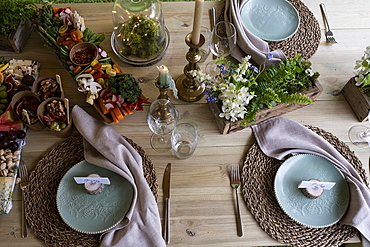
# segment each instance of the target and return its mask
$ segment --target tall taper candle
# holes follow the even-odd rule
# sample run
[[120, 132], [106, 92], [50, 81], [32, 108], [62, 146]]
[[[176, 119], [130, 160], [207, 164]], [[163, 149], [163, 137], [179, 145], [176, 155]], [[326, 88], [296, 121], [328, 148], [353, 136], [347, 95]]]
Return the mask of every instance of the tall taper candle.
[[193, 28], [191, 38], [192, 44], [197, 45], [198, 45], [200, 40], [201, 27], [202, 13], [203, 15], [204, 0], [195, 0], [195, 6], [194, 15]]

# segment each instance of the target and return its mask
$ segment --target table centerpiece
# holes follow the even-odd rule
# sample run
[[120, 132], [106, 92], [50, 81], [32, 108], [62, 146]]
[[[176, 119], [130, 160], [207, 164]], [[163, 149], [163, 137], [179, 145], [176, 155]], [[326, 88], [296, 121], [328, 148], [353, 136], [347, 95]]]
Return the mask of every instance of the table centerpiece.
[[[278, 66], [272, 65], [267, 66], [263, 62], [259, 69], [250, 62], [250, 56], [243, 58], [241, 64], [235, 64], [225, 58], [218, 58], [215, 62], [220, 70], [219, 74], [215, 76], [211, 76], [201, 71], [192, 71], [193, 76], [197, 77], [200, 82], [205, 88], [206, 99], [213, 114], [220, 131], [223, 134], [234, 132], [245, 128], [271, 117], [280, 115], [312, 103], [318, 97], [322, 90], [321, 86], [317, 80], [319, 76], [319, 72], [313, 72], [311, 68], [311, 62], [303, 60], [299, 54], [293, 58], [283, 59]], [[272, 59], [270, 55], [268, 59]]]
[[32, 20], [37, 10], [36, 4], [35, 6], [32, 1], [24, 0], [2, 0], [0, 3], [0, 11], [1, 15], [0, 24], [0, 50], [13, 51], [18, 53], [22, 50], [28, 39], [33, 27]]
[[106, 122], [110, 123], [113, 122], [118, 123], [123, 120], [125, 115], [129, 115], [137, 111], [143, 111], [142, 104], [147, 103], [149, 104], [148, 99], [143, 97], [141, 89], [139, 85], [131, 74], [125, 73], [103, 48], [98, 45], [105, 39], [105, 34], [99, 34], [90, 29], [85, 26], [84, 19], [77, 12], [70, 7], [62, 8], [54, 8], [48, 4], [44, 4], [40, 10], [36, 20], [36, 30], [39, 34], [46, 42], [45, 46], [54, 51], [63, 66], [70, 74], [76, 82], [78, 91], [82, 92], [86, 94], [86, 102], [93, 105]]
[[370, 76], [368, 76], [370, 71], [370, 45], [365, 50], [364, 54], [361, 59], [356, 61], [355, 68], [355, 76], [350, 79], [343, 88], [341, 92], [357, 117], [359, 121], [365, 121], [369, 119], [370, 109]]

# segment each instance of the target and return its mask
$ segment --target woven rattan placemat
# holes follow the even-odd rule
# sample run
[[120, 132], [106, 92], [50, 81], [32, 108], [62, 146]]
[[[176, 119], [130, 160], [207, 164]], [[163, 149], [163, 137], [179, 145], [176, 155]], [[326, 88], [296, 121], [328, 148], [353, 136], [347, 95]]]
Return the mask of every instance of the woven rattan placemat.
[[[293, 220], [287, 215], [284, 212], [279, 205], [274, 193], [274, 183], [275, 175], [282, 162], [267, 156], [262, 152], [257, 144], [253, 144], [246, 156], [241, 175], [242, 181], [242, 193], [247, 206], [249, 210], [264, 231], [279, 242], [293, 246], [309, 246], [311, 247], [324, 246], [328, 247], [333, 246], [338, 246], [356, 234], [356, 229], [350, 226], [344, 225], [339, 222], [331, 226], [323, 228], [310, 228], [302, 225]], [[359, 173], [367, 186], [368, 186], [365, 170], [362, 167], [362, 163], [349, 148], [348, 146], [332, 134], [317, 127], [307, 126], [311, 130], [321, 136], [337, 149]]]
[[301, 54], [304, 59], [309, 59], [316, 51], [320, 43], [321, 37], [321, 32], [319, 24], [317, 20], [313, 14], [310, 10], [304, 3], [299, 0], [287, 0], [298, 10], [300, 18], [300, 23], [299, 27], [297, 31], [294, 35], [287, 39], [282, 41], [276, 42], [268, 42], [271, 50], [281, 49], [288, 58], [292, 58], [297, 54]]
[[[84, 159], [83, 152], [83, 144], [81, 135], [75, 135], [63, 141], [55, 147], [39, 161], [35, 169], [30, 175], [30, 183], [26, 195], [26, 214], [28, 222], [37, 237], [45, 242], [46, 246], [82, 246], [91, 247], [100, 245], [99, 238], [100, 234], [91, 235], [78, 232], [73, 230], [63, 221], [58, 212], [56, 204], [56, 196], [59, 183], [64, 175], [70, 168]], [[144, 175], [156, 199], [158, 196], [158, 186], [154, 166], [141, 147], [140, 147], [131, 140], [126, 138], [126, 139], [139, 153], [143, 159], [143, 167]]]
[[[320, 43], [321, 37], [321, 32], [319, 24], [317, 20], [313, 14], [310, 10], [304, 3], [299, 0], [287, 0], [298, 10], [300, 18], [300, 23], [299, 27], [297, 31], [294, 35], [289, 38], [282, 41], [274, 42], [268, 42], [270, 50], [280, 49], [283, 51], [287, 58], [293, 58], [296, 54], [301, 54], [303, 59], [308, 60], [316, 51]], [[224, 7], [219, 16], [218, 21], [224, 20]]]

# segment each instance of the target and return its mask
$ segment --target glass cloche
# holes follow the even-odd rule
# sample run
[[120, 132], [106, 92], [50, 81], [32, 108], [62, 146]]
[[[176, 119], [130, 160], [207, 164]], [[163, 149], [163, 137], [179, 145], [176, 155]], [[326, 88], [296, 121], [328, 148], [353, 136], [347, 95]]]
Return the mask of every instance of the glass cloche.
[[161, 2], [158, 0], [116, 0], [112, 11], [114, 28], [111, 39], [111, 45], [114, 52], [126, 63], [137, 66], [144, 66], [151, 65], [159, 61], [164, 55], [169, 43], [169, 33], [165, 26]]

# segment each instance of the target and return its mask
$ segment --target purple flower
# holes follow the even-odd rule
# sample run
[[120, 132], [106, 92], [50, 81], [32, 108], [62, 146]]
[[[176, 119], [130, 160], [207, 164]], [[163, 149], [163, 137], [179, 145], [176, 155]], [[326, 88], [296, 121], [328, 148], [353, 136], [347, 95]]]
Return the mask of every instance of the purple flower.
[[208, 101], [215, 102], [219, 101], [217, 100], [219, 99], [212, 94], [212, 90], [208, 89], [205, 90], [205, 95], [207, 95], [206, 100]]
[[252, 65], [251, 67], [255, 73], [258, 73], [259, 71], [257, 67]]
[[219, 100], [213, 95], [211, 94], [207, 96], [206, 99], [207, 101], [216, 102]]

